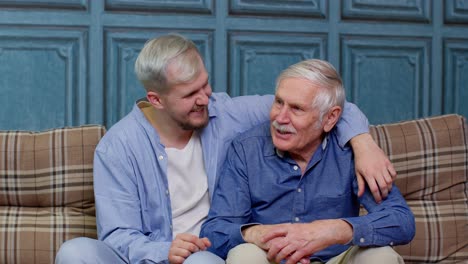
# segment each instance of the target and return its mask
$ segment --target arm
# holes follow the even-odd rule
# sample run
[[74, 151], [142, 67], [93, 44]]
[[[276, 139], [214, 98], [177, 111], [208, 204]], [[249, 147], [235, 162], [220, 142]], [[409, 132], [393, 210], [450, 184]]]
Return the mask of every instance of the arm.
[[344, 146], [349, 141], [353, 149], [355, 157], [356, 173], [359, 183], [359, 197], [364, 193], [365, 185], [363, 179], [365, 179], [374, 197], [376, 202], [381, 202], [382, 198], [386, 198], [391, 189], [393, 180], [396, 176], [396, 171], [386, 155], [379, 147], [372, 138], [369, 133], [367, 119], [361, 111], [352, 103], [346, 102], [342, 116], [337, 125], [337, 134], [339, 138], [339, 142], [340, 146]]
[[[369, 215], [352, 217], [340, 219], [333, 219], [317, 220], [310, 223], [302, 224], [291, 224], [279, 225], [275, 228], [268, 231], [266, 235], [262, 234], [263, 238], [260, 241], [265, 244], [269, 244], [268, 258], [279, 263], [281, 260], [286, 259], [286, 264], [294, 264], [298, 262], [305, 263], [304, 258], [330, 246], [337, 244], [343, 244], [351, 243], [362, 247], [369, 246], [390, 246], [408, 243], [414, 237], [415, 231], [415, 224], [413, 214], [400, 194], [398, 188], [393, 191], [387, 199], [380, 204], [376, 204], [368, 190], [360, 199], [370, 214]], [[357, 181], [355, 178], [354, 183], [355, 192], [357, 196]]]
[[99, 239], [104, 241], [109, 244], [116, 250], [129, 259], [133, 263], [144, 260], [149, 260], [159, 263], [167, 263], [167, 259], [171, 241], [166, 241], [151, 239], [143, 233], [141, 205], [138, 196], [138, 188], [132, 167], [126, 156], [124, 149], [109, 149], [104, 146], [98, 146], [94, 159], [94, 184], [96, 208], [98, 235]]
[[238, 245], [245, 242], [241, 233], [241, 227], [249, 222], [251, 209], [248, 182], [244, 168], [241, 162], [243, 159], [242, 154], [235, 149], [232, 143], [228, 150], [227, 157], [217, 183], [213, 197], [209, 214], [207, 219], [202, 226], [200, 236], [202, 237], [206, 236], [211, 241], [212, 245], [208, 250], [225, 259], [229, 250]]
[[[374, 201], [372, 195], [367, 188], [363, 196], [359, 198], [360, 202], [368, 211], [368, 215], [346, 218], [342, 219], [346, 221], [353, 227], [353, 235], [352, 244], [360, 246], [378, 246], [399, 245], [409, 243], [415, 235], [415, 222], [413, 214], [401, 194], [397, 187], [393, 187], [393, 189], [386, 200], [379, 204]], [[358, 192], [357, 182], [355, 179], [354, 184], [354, 193]]]

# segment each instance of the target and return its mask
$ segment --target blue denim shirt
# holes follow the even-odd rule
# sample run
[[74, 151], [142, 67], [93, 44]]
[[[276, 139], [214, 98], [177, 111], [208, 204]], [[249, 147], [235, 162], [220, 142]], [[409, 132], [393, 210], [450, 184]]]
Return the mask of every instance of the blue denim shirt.
[[[313, 257], [325, 262], [344, 251], [352, 244], [362, 246], [382, 246], [408, 243], [413, 238], [415, 230], [414, 217], [397, 187], [394, 186], [388, 197], [380, 204], [376, 204], [368, 188], [361, 198], [357, 197], [358, 188], [352, 150], [348, 146], [340, 147], [335, 129], [328, 134], [321, 146], [314, 153], [303, 176], [297, 163], [286, 154], [276, 150], [272, 142], [269, 121], [243, 134], [234, 140], [228, 152], [224, 166], [220, 174], [207, 221], [202, 225], [201, 236], [207, 236], [212, 243], [211, 251], [225, 259], [229, 250], [241, 243], [245, 243], [240, 230], [243, 225], [256, 223], [267, 224], [292, 223], [306, 223], [321, 219], [343, 219], [352, 225], [354, 231], [352, 243], [345, 245], [334, 245], [314, 254]], [[369, 214], [359, 217], [360, 203], [366, 208]]]
[[[97, 146], [94, 161], [94, 184], [98, 237], [117, 250], [132, 263], [148, 261], [159, 263], [167, 263], [168, 252], [172, 239], [172, 217], [167, 178], [167, 155], [156, 131], [136, 104], [129, 114], [109, 129]], [[240, 133], [269, 119], [269, 112], [274, 96], [247, 96], [230, 98], [226, 93], [212, 93], [209, 105], [209, 123], [200, 133], [210, 197], [213, 197], [216, 176], [222, 165], [228, 148], [233, 138]], [[339, 123], [342, 134], [340, 139], [343, 145], [352, 137], [368, 131], [367, 119], [354, 105], [346, 103], [344, 115]]]

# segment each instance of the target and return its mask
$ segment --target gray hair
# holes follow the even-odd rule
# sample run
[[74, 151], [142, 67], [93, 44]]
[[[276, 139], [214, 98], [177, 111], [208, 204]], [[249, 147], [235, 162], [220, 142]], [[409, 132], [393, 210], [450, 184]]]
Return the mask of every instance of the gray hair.
[[277, 79], [276, 84], [276, 90], [281, 80], [288, 78], [302, 78], [319, 85], [320, 91], [312, 103], [312, 108], [318, 108], [320, 115], [320, 121], [328, 110], [334, 106], [340, 106], [343, 110], [345, 99], [345, 93], [341, 78], [333, 66], [329, 63], [325, 61], [316, 59], [308, 59], [310, 60], [305, 60], [290, 66], [281, 73]]
[[[137, 58], [135, 65], [135, 72], [139, 80], [147, 91], [165, 92], [171, 85], [190, 81], [197, 76], [203, 63], [200, 63], [198, 50], [192, 41], [178, 34], [170, 34], [149, 40], [144, 46]], [[170, 63], [174, 63], [178, 72], [174, 79], [168, 79], [167, 72], [167, 68]]]

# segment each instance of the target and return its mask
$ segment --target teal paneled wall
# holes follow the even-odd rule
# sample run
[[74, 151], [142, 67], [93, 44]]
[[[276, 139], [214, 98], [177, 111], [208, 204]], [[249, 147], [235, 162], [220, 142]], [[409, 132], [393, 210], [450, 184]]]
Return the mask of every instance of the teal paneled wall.
[[177, 1], [155, 0], [150, 1], [126, 0], [16, 0], [0, 2], [0, 129], [20, 129], [39, 130], [57, 127], [96, 123], [109, 127], [130, 111], [134, 101], [145, 93], [133, 74], [133, 65], [140, 49], [147, 39], [170, 32], [179, 32], [194, 40], [204, 57], [214, 90], [234, 95], [274, 93], [275, 80], [280, 71], [292, 63], [309, 58], [328, 59], [342, 74], [349, 100], [358, 104], [373, 124], [448, 113], [457, 113], [468, 116], [468, 54], [468, 0], [328, 0], [289, 1], [285, 0], [193, 0]]

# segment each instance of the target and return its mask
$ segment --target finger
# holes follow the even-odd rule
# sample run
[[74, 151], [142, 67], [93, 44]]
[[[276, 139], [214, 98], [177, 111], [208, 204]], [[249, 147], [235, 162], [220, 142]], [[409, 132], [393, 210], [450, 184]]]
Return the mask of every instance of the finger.
[[266, 243], [272, 239], [276, 238], [277, 237], [282, 237], [286, 235], [287, 233], [287, 229], [283, 228], [275, 228], [273, 229], [267, 233], [261, 238], [261, 242], [264, 243]]
[[205, 250], [206, 250], [206, 246], [204, 241], [202, 239], [198, 238], [197, 239], [193, 241], [193, 246], [194, 244], [197, 249], [196, 250], [196, 251]]
[[382, 200], [380, 193], [380, 191], [375, 180], [371, 180], [367, 182], [369, 188], [374, 198], [377, 203], [380, 203]]
[[397, 173], [393, 165], [392, 166], [391, 162], [387, 169], [392, 178], [392, 181], [395, 181], [397, 176]]
[[168, 255], [168, 259], [172, 262], [177, 263], [182, 263], [185, 259], [186, 258], [191, 255], [192, 252], [184, 248], [176, 247], [171, 247]]
[[[275, 257], [276, 264], [277, 263], [279, 263], [284, 259], [288, 258], [296, 249], [295, 245], [289, 244], [287, 245], [281, 249]], [[294, 262], [292, 263], [298, 263], [296, 262], [298, 261]]]
[[358, 183], [358, 197], [360, 197], [364, 194], [365, 188], [365, 183], [363, 178], [361, 174], [360, 173], [356, 173], [356, 175]]
[[175, 247], [181, 249], [183, 249], [189, 252], [190, 253], [192, 253], [200, 251], [201, 249], [202, 248], [205, 247], [203, 243], [201, 241], [201, 247], [198, 244], [186, 241], [180, 241], [179, 243], [175, 244]]
[[186, 233], [181, 233], [183, 234], [179, 234], [176, 236], [176, 240], [172, 243], [176, 242], [176, 245], [179, 245], [179, 247], [182, 247], [192, 252], [196, 252], [201, 250], [205, 250], [206, 248], [204, 241], [198, 237], [194, 235]]
[[270, 247], [267, 253], [267, 256], [268, 260], [274, 260], [277, 255], [288, 243], [285, 239], [280, 239], [275, 241], [270, 244]]
[[204, 237], [200, 239], [204, 245], [204, 248], [201, 250], [206, 250], [206, 248], [211, 247], [211, 243], [209, 239], [206, 237]]
[[[380, 192], [382, 199], [385, 199], [387, 197], [388, 193], [388, 188], [386, 180], [384, 175], [379, 175], [381, 176], [377, 178], [377, 182], [379, 186]], [[384, 172], [383, 174], [385, 174]]]
[[310, 243], [309, 245], [302, 247], [298, 250], [294, 252], [289, 256], [287, 262], [284, 264], [295, 264], [299, 262], [305, 264], [310, 263], [310, 258], [312, 250], [312, 246]]
[[185, 260], [185, 258], [178, 256], [171, 256], [171, 254], [168, 258], [169, 262], [172, 264], [182, 264]]

